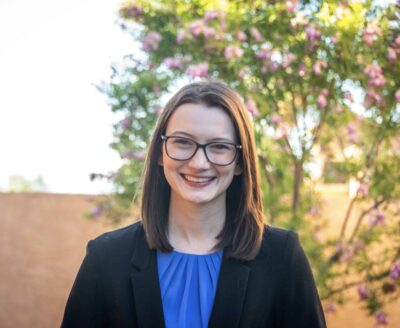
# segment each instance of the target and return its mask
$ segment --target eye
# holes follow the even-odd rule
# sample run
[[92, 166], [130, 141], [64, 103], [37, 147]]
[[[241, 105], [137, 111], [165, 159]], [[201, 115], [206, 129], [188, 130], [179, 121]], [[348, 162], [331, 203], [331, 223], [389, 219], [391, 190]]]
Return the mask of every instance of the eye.
[[189, 146], [193, 145], [193, 142], [191, 140], [184, 138], [171, 138], [172, 143], [176, 145]]
[[231, 150], [233, 148], [232, 145], [223, 143], [212, 143], [214, 144], [210, 144], [209, 147], [212, 149], [210, 150], [223, 151]]

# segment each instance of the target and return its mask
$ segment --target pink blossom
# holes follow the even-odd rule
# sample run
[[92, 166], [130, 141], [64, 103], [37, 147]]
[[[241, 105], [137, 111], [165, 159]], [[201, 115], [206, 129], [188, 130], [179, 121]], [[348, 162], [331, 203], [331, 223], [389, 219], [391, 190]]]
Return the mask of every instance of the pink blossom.
[[291, 65], [292, 62], [296, 60], [296, 55], [290, 52], [288, 53], [284, 56], [284, 57], [282, 65], [285, 69], [286, 68]]
[[298, 67], [297, 74], [298, 72], [298, 76], [303, 77], [305, 76], [307, 72], [306, 68], [304, 64], [300, 64]]
[[207, 39], [208, 39], [214, 36], [215, 34], [215, 29], [211, 27], [207, 26], [205, 26], [203, 30], [204, 37]]
[[309, 210], [309, 214], [314, 217], [320, 217], [321, 215], [321, 211], [319, 207], [317, 206], [312, 206]]
[[364, 197], [368, 196], [369, 192], [369, 185], [366, 183], [361, 183], [359, 186], [358, 190], [358, 194], [362, 197]]
[[310, 41], [317, 41], [319, 40], [321, 36], [321, 32], [319, 31], [315, 25], [315, 24], [312, 23], [308, 25], [305, 30], [307, 37]]
[[380, 310], [375, 313], [375, 315], [376, 321], [378, 325], [386, 325], [388, 324], [387, 317], [386, 313], [384, 311]]
[[181, 31], [178, 32], [176, 36], [176, 42], [177, 44], [181, 44], [185, 38], [185, 32], [181, 30]]
[[265, 75], [266, 74], [270, 72], [275, 72], [277, 69], [277, 64], [273, 62], [264, 62], [263, 66], [261, 68], [261, 73]]
[[298, 0], [286, 0], [286, 9], [288, 13], [292, 13], [295, 12], [297, 4], [298, 4]]
[[317, 102], [318, 106], [322, 109], [326, 107], [327, 105], [327, 100], [325, 96], [321, 93], [318, 95]]
[[119, 122], [119, 123], [122, 127], [124, 130], [128, 130], [131, 126], [132, 120], [132, 116], [128, 116], [126, 117]]
[[341, 258], [340, 256], [341, 261], [348, 262], [352, 261], [357, 252], [364, 247], [363, 243], [359, 241], [356, 242], [351, 244], [346, 245], [340, 244], [337, 245], [337, 251], [341, 252]]
[[386, 79], [381, 75], [369, 80], [369, 85], [377, 87], [381, 87], [386, 83]]
[[369, 216], [369, 224], [372, 226], [380, 225], [384, 225], [385, 223], [385, 215], [383, 211], [377, 210], [376, 212], [370, 215]]
[[325, 309], [327, 313], [333, 313], [337, 311], [337, 308], [335, 302], [331, 301], [332, 302], [329, 302]]
[[102, 208], [99, 206], [94, 206], [91, 210], [90, 212], [92, 217], [97, 218], [101, 216], [103, 212]]
[[371, 46], [372, 46], [373, 42], [373, 36], [368, 34], [364, 34], [363, 36], [363, 40], [366, 45]]
[[125, 150], [121, 151], [120, 155], [122, 159], [132, 159], [133, 157], [133, 151], [130, 149]]
[[152, 31], [151, 30], [143, 39], [143, 49], [147, 52], [149, 52], [157, 50], [160, 42], [162, 38], [160, 34], [158, 32]]
[[139, 5], [133, 4], [128, 7], [122, 8], [120, 12], [121, 12], [121, 15], [126, 17], [129, 16], [134, 17], [132, 18], [137, 18], [143, 15], [143, 11], [141, 7]]
[[381, 35], [381, 30], [378, 26], [374, 25], [369, 25], [371, 26], [367, 26], [363, 33], [363, 40], [366, 45], [371, 46], [377, 37]]
[[334, 34], [331, 38], [332, 43], [335, 44], [337, 43], [339, 38], [340, 38], [340, 33], [338, 32], [336, 32], [335, 35]]
[[318, 76], [322, 75], [322, 68], [327, 68], [328, 66], [326, 62], [318, 60], [318, 61], [315, 62], [313, 66], [313, 70], [314, 74]]
[[196, 65], [192, 65], [186, 70], [186, 74], [188, 74], [191, 78], [195, 78], [198, 77], [203, 78], [208, 76], [208, 64], [207, 62], [203, 62]]
[[283, 120], [281, 116], [277, 114], [273, 114], [271, 117], [271, 123], [274, 125], [280, 125], [278, 124], [282, 123]]
[[224, 53], [225, 58], [229, 60], [242, 58], [244, 50], [234, 45], [229, 45], [231, 46], [226, 47]]
[[366, 299], [369, 297], [369, 291], [364, 284], [359, 284], [357, 288], [357, 291], [359, 296], [361, 300]]
[[261, 49], [257, 51], [255, 55], [257, 59], [266, 60], [270, 59], [272, 55], [272, 51], [269, 49]]
[[327, 88], [323, 88], [320, 92], [322, 95], [327, 96], [329, 95], [329, 90]]
[[243, 31], [239, 31], [236, 36], [237, 36], [237, 39], [242, 42], [247, 40], [247, 36], [245, 32]]
[[394, 41], [394, 43], [398, 46], [400, 46], [400, 34], [398, 35], [397, 36]]
[[244, 77], [249, 71], [250, 70], [248, 66], [245, 66], [241, 68], [238, 74], [241, 79], [245, 78]]
[[263, 38], [260, 32], [256, 27], [252, 27], [250, 31], [252, 36], [256, 41], [256, 42], [260, 42], [264, 39]]
[[397, 56], [396, 51], [392, 48], [389, 47], [388, 50], [387, 59], [391, 62], [395, 62], [397, 58]]
[[204, 15], [204, 19], [207, 21], [208, 21], [218, 18], [219, 15], [217, 11], [206, 11]]
[[353, 143], [357, 141], [357, 138], [358, 136], [356, 127], [352, 124], [349, 124], [347, 127], [347, 135], [351, 143], [352, 141]]
[[382, 74], [382, 70], [377, 64], [373, 63], [365, 67], [364, 72], [364, 73], [368, 75], [369, 79], [368, 84], [373, 87], [379, 87], [383, 86], [386, 82], [386, 80]]
[[205, 26], [204, 20], [200, 19], [193, 21], [189, 26], [191, 33], [194, 37], [198, 37], [199, 35], [203, 33]]
[[397, 260], [393, 266], [392, 267], [390, 271], [390, 276], [393, 280], [397, 280], [400, 279], [400, 260]]
[[396, 91], [395, 96], [396, 102], [400, 103], [400, 89]]
[[386, 294], [388, 294], [394, 292], [396, 290], [396, 286], [394, 284], [387, 282], [385, 282], [382, 287], [383, 292]]
[[139, 161], [143, 161], [145, 159], [145, 155], [146, 155], [145, 151], [141, 150], [137, 150], [139, 151], [134, 151], [132, 154], [132, 158]]
[[355, 255], [355, 254], [354, 250], [350, 247], [347, 247], [343, 252], [340, 259], [345, 262], [351, 262], [353, 259]]
[[381, 98], [379, 94], [378, 95], [374, 89], [370, 87], [367, 91], [366, 96], [365, 94], [364, 104], [366, 108], [369, 108], [377, 102], [379, 102]]
[[259, 115], [259, 112], [256, 104], [252, 99], [248, 99], [245, 103], [246, 107], [250, 114], [254, 117]]
[[279, 139], [285, 137], [287, 137], [289, 133], [288, 128], [286, 126], [280, 125], [277, 130], [275, 135], [275, 139]]
[[178, 58], [168, 57], [166, 59], [165, 57], [164, 63], [168, 68], [173, 70], [174, 69], [181, 69], [182, 67], [182, 60]]

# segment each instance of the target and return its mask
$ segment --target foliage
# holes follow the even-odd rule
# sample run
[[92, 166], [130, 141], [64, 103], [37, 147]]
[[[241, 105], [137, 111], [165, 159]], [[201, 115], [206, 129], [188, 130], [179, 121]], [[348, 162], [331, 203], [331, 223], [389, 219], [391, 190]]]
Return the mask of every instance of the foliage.
[[9, 177], [9, 184], [8, 191], [11, 192], [43, 192], [47, 190], [47, 186], [42, 176], [39, 176], [32, 180], [29, 180], [22, 176], [16, 175], [14, 175]]
[[[179, 84], [196, 79], [221, 79], [236, 89], [243, 97], [253, 121], [262, 176], [266, 214], [270, 223], [296, 229], [300, 234], [313, 266], [322, 298], [329, 302], [327, 309], [332, 311], [334, 302], [341, 303], [346, 299], [346, 290], [355, 287], [369, 314], [375, 314], [378, 326], [388, 321], [383, 306], [400, 295], [400, 228], [398, 203], [400, 194], [400, 104], [400, 38], [399, 7], [394, 3], [382, 6], [373, 1], [262, 1], [258, 0], [204, 1], [140, 0], [123, 4], [120, 10], [121, 27], [135, 39], [136, 52], [116, 68], [110, 81], [99, 88], [110, 97], [112, 111], [125, 115], [114, 127], [115, 142], [111, 145], [126, 161], [113, 178], [116, 189], [114, 201], [125, 210], [140, 187], [140, 174], [146, 149], [155, 121], [165, 99]], [[320, 195], [316, 186], [324, 181], [324, 176], [315, 171], [320, 159], [332, 173], [327, 175], [327, 182], [352, 179], [358, 186], [343, 217], [340, 235], [324, 239], [320, 237], [327, 225]], [[122, 213], [113, 213], [114, 219], [123, 217]], [[355, 207], [362, 208], [361, 213], [355, 213]]]

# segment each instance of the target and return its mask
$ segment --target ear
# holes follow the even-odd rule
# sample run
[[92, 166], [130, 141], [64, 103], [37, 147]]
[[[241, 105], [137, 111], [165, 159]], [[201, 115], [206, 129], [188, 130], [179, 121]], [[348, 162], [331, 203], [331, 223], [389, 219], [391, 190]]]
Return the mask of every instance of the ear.
[[238, 163], [236, 163], [235, 172], [234, 170], [234, 175], [238, 176], [242, 174], [243, 170], [241, 165], [238, 161]]

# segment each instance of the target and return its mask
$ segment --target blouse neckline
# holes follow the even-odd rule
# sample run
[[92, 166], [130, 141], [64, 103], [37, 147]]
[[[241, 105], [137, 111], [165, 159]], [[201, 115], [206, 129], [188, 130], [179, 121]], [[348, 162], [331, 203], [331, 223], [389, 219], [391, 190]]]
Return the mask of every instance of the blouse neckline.
[[173, 249], [171, 253], [177, 254], [180, 255], [190, 256], [197, 257], [204, 257], [209, 256], [216, 255], [223, 252], [223, 249], [219, 249], [221, 250], [214, 251], [210, 253], [201, 254], [197, 254], [184, 252], [174, 250]]

